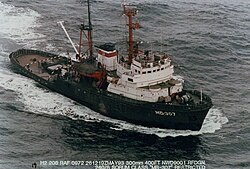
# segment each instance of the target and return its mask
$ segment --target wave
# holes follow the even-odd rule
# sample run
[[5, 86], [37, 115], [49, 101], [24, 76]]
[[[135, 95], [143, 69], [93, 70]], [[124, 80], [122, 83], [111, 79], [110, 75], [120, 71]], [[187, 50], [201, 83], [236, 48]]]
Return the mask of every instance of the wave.
[[207, 116], [204, 121], [203, 125], [200, 131], [180, 130], [169, 129], [151, 128], [140, 126], [133, 125], [124, 123], [122, 123], [118, 125], [118, 129], [124, 129], [133, 130], [146, 134], [154, 134], [158, 136], [159, 137], [173, 137], [184, 136], [199, 135], [207, 133], [215, 133], [215, 131], [221, 129], [223, 124], [226, 124], [228, 121], [227, 117], [223, 116], [223, 114], [221, 110], [215, 108], [211, 108], [213, 109], [210, 109]]
[[72, 100], [65, 97], [61, 95], [43, 88], [38, 87], [34, 81], [20, 75], [9, 73], [11, 72], [0, 72], [0, 77], [1, 79], [0, 86], [6, 89], [12, 90], [16, 92], [19, 96], [18, 100], [24, 104], [24, 110], [40, 114], [61, 115], [66, 116], [74, 120], [83, 120], [89, 122], [100, 122], [102, 121], [111, 123], [113, 126], [109, 129], [118, 130], [128, 130], [137, 132], [145, 134], [156, 135], [160, 137], [166, 137], [168, 136], [173, 137], [182, 136], [199, 135], [207, 133], [213, 133], [217, 130], [221, 129], [222, 125], [228, 122], [228, 119], [223, 115], [222, 111], [216, 108], [210, 109], [206, 118], [200, 131], [178, 130], [174, 130], [155, 128], [151, 128], [133, 124], [123, 121], [110, 118], [93, 111], [88, 108], [77, 103]]
[[[132, 124], [127, 122], [106, 117], [83, 106], [61, 95], [40, 87], [37, 87], [36, 83], [32, 80], [3, 69], [0, 72], [0, 80], [1, 78], [0, 86], [6, 89], [15, 91], [20, 96], [16, 99], [24, 104], [24, 111], [28, 111], [40, 114], [63, 115], [71, 118], [74, 120], [83, 120], [89, 122], [98, 122], [103, 121], [111, 123], [113, 126], [109, 129], [116, 130], [129, 130], [145, 134], [156, 135], [160, 137], [174, 137], [181, 136], [198, 135], [208, 133], [213, 133], [217, 130], [221, 129], [222, 125], [228, 122], [228, 120], [223, 114], [221, 110], [215, 108], [211, 108], [200, 131], [194, 131], [172, 130], [146, 127]], [[40, 14], [30, 9], [23, 8], [19, 8], [9, 5], [0, 2], [0, 8], [3, 9], [0, 13], [0, 35], [6, 38], [10, 38], [20, 44], [25, 44], [26, 47], [35, 47], [38, 40], [39, 41], [45, 36], [41, 34], [35, 33], [34, 29], [40, 26], [37, 21], [40, 16]], [[2, 45], [0, 43], [0, 52], [1, 58], [7, 58]], [[54, 50], [54, 46], [48, 43], [46, 49]]]
[[[41, 26], [37, 21], [40, 16], [41, 15], [37, 12], [28, 8], [25, 8], [17, 7], [0, 2], [0, 30], [0, 34], [2, 38], [8, 38], [13, 40], [20, 44], [27, 45], [27, 47], [32, 46], [32, 44], [36, 44], [34, 43], [45, 36], [44, 35], [37, 33], [35, 33], [34, 28], [40, 27]], [[24, 43], [28, 41], [30, 42], [28, 43]]]

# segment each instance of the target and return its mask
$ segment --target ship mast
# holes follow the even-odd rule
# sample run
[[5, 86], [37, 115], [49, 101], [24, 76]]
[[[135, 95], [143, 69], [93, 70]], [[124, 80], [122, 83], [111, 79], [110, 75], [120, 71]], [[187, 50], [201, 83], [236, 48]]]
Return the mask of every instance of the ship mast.
[[90, 56], [92, 59], [93, 55], [93, 50], [92, 35], [92, 27], [90, 13], [91, 15], [90, 10], [90, 5], [89, 0], [87, 0], [88, 4], [88, 21], [89, 23], [88, 28], [89, 26], [88, 33], [88, 42], [89, 46]]
[[140, 27], [140, 26], [138, 22], [133, 23], [133, 17], [137, 15], [138, 12], [135, 6], [123, 4], [124, 12], [123, 12], [128, 18], [128, 23], [127, 25], [129, 29], [129, 48], [128, 53], [129, 51], [128, 56], [128, 64], [131, 64], [132, 62], [132, 60], [134, 56], [134, 49], [133, 44], [134, 46], [133, 34], [133, 30], [141, 28]]
[[79, 52], [77, 53], [81, 53], [82, 39], [83, 32], [86, 33], [83, 31], [87, 31], [87, 36], [85, 33], [85, 37], [86, 36], [88, 40], [88, 44], [89, 58], [92, 59], [93, 57], [93, 47], [92, 34], [93, 26], [92, 28], [91, 18], [90, 5], [89, 0], [87, 0], [88, 8], [88, 25], [83, 24], [85, 23], [81, 24], [80, 29], [80, 35], [79, 50], [78, 48]]

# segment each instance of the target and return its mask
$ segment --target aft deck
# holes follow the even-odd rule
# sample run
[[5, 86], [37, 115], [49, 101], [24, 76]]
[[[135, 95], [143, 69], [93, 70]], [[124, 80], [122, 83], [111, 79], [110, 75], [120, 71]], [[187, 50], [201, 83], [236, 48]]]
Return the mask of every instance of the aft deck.
[[41, 55], [35, 54], [30, 54], [28, 55], [23, 55], [17, 58], [16, 57], [16, 61], [20, 64], [19, 65], [23, 67], [29, 71], [30, 71], [34, 74], [38, 76], [44, 78], [42, 79], [49, 80], [51, 78], [53, 78], [53, 75], [51, 75], [47, 72], [41, 67], [41, 63], [45, 61], [48, 62], [52, 63], [50, 64], [57, 63], [55, 62], [59, 59], [53, 58], [49, 58]]

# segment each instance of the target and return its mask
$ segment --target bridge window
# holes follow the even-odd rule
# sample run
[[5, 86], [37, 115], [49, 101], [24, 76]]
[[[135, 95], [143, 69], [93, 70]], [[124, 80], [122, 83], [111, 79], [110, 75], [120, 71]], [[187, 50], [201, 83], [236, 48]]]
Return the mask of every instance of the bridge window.
[[133, 79], [129, 78], [128, 77], [128, 81], [133, 82]]
[[142, 74], [146, 74], [145, 70], [144, 72], [143, 70]]
[[146, 72], [149, 73], [151, 73], [151, 71]]

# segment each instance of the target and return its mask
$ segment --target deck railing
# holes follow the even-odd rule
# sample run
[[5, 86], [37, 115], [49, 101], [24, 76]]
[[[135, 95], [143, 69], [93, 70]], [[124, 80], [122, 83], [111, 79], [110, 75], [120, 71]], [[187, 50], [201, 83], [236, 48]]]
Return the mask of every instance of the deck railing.
[[49, 53], [47, 52], [37, 50], [25, 49], [20, 49], [16, 51], [11, 53], [10, 55], [10, 59], [12, 56], [13, 58], [17, 58], [21, 56], [26, 55], [36, 54], [46, 57], [55, 57], [59, 55]]

